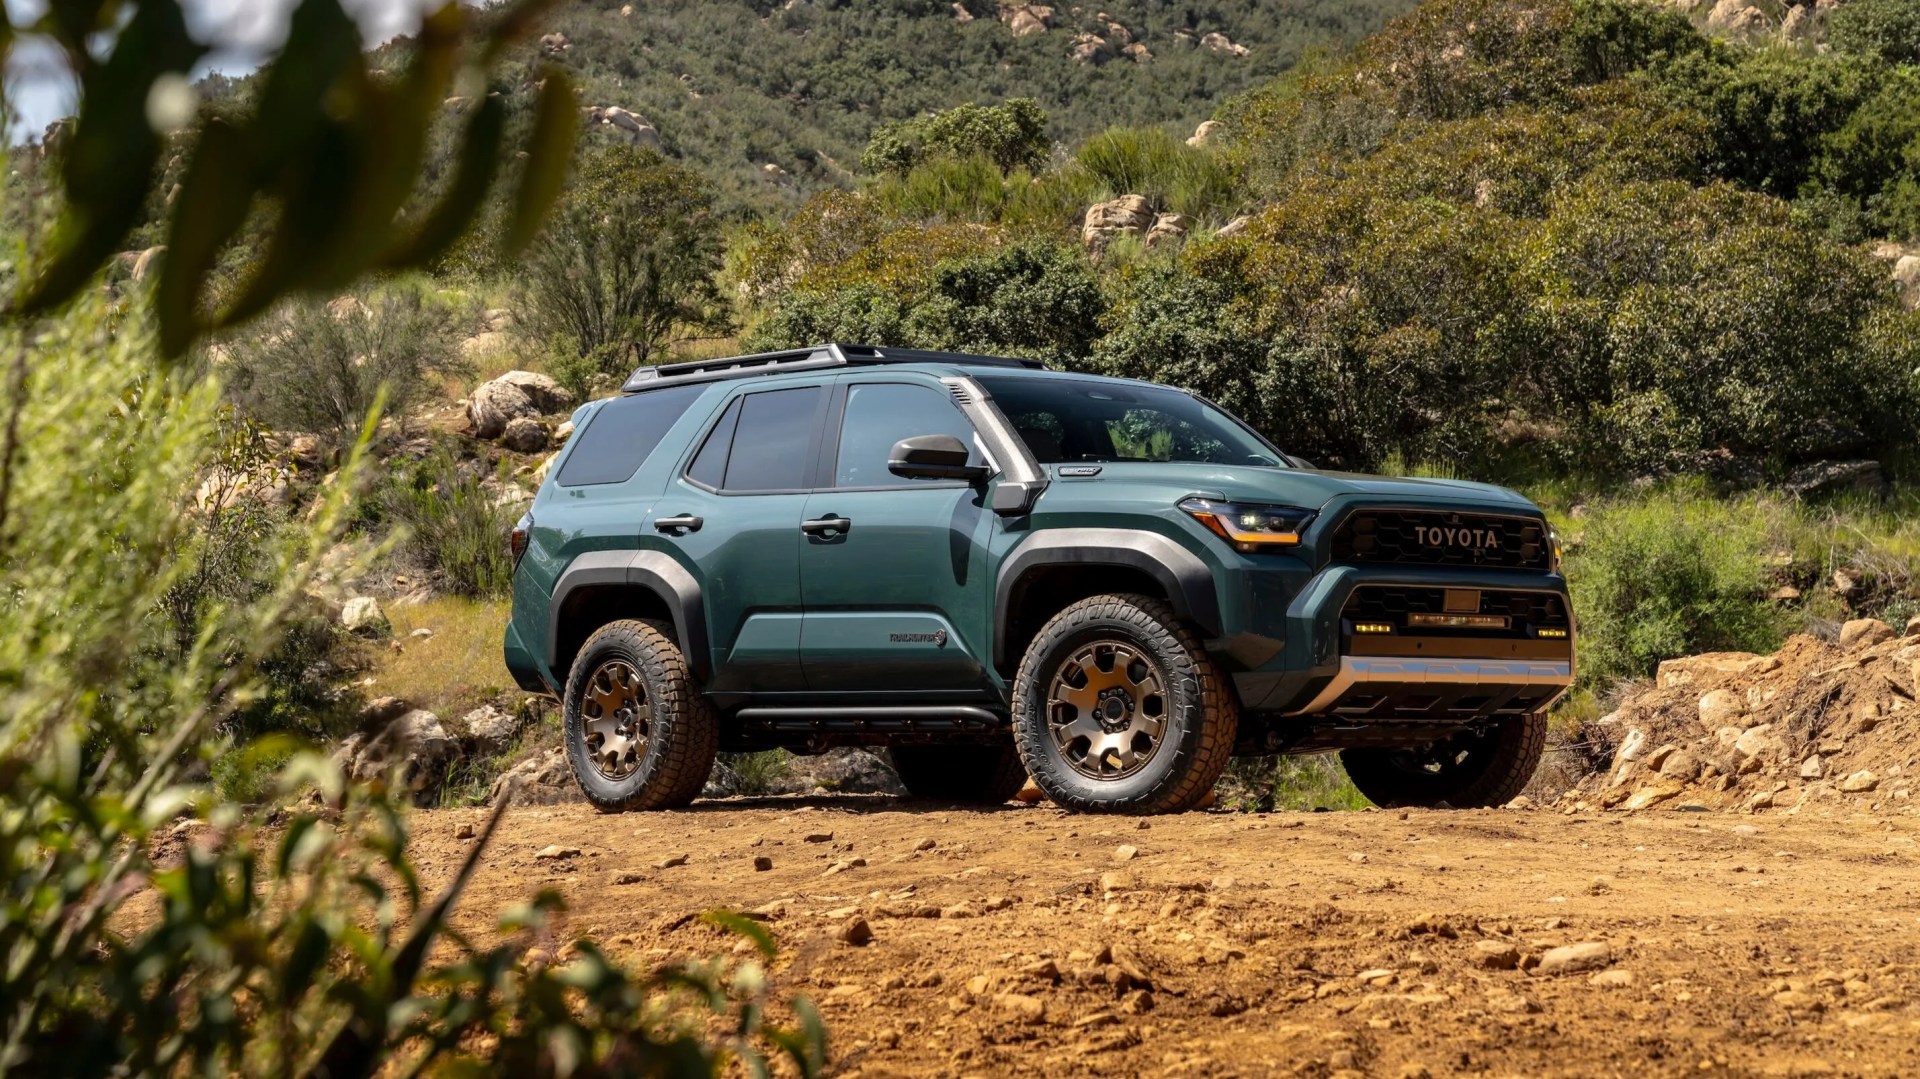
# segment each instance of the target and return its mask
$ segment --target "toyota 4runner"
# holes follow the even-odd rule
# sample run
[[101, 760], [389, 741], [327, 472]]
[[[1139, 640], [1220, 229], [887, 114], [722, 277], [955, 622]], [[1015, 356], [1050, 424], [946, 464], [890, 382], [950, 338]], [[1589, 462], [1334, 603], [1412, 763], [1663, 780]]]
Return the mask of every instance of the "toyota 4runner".
[[683, 806], [703, 788], [717, 751], [885, 745], [904, 785], [917, 796], [983, 803], [1005, 802], [1029, 776], [1057, 804], [1078, 810], [1147, 813], [1189, 809], [1206, 797], [1233, 754], [1338, 752], [1358, 789], [1379, 805], [1490, 805], [1517, 795], [1542, 754], [1546, 710], [1573, 679], [1574, 625], [1554, 537], [1538, 508], [1507, 489], [1467, 482], [1383, 478], [1315, 471], [1203, 397], [1151, 383], [1048, 371], [1034, 361], [829, 344], [811, 349], [639, 369], [616, 397], [587, 404], [512, 540], [516, 563], [505, 661], [522, 687], [560, 696], [570, 765], [591, 803], [606, 810]]

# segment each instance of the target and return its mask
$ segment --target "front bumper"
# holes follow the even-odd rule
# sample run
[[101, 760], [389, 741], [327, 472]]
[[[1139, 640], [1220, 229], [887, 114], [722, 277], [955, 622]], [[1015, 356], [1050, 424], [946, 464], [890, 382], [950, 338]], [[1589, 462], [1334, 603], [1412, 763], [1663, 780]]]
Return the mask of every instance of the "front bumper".
[[[1437, 567], [1342, 564], [1328, 566], [1302, 581], [1286, 602], [1284, 619], [1265, 631], [1283, 629], [1281, 646], [1263, 662], [1235, 668], [1232, 677], [1245, 713], [1275, 717], [1337, 716], [1343, 719], [1457, 719], [1545, 709], [1567, 691], [1575, 676], [1573, 622], [1568, 616], [1565, 637], [1552, 639], [1411, 632], [1402, 627], [1393, 636], [1351, 636], [1344, 614], [1356, 592], [1363, 588], [1469, 590], [1553, 598], [1571, 615], [1565, 579], [1555, 573]], [[1239, 591], [1272, 596], [1281, 587], [1248, 581]]]

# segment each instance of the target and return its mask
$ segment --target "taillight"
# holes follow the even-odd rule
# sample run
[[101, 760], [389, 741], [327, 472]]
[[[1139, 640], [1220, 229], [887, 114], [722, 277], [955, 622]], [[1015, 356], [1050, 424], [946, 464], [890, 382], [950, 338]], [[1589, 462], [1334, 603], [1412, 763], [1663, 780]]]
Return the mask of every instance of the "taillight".
[[529, 511], [517, 521], [510, 534], [510, 548], [512, 563], [515, 571], [529, 544], [530, 533], [534, 523], [532, 515]]

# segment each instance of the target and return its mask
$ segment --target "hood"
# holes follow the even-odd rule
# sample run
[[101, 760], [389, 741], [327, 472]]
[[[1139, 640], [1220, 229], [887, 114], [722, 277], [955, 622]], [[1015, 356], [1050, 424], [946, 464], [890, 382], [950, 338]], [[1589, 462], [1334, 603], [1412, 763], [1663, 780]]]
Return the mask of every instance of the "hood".
[[1385, 477], [1311, 470], [1169, 462], [1102, 462], [1099, 475], [1086, 479], [1060, 477], [1057, 466], [1047, 466], [1058, 484], [1138, 485], [1161, 489], [1176, 499], [1192, 493], [1226, 500], [1290, 505], [1321, 510], [1336, 501], [1468, 505], [1511, 512], [1537, 513], [1537, 508], [1527, 499], [1509, 489], [1490, 484], [1458, 480]]

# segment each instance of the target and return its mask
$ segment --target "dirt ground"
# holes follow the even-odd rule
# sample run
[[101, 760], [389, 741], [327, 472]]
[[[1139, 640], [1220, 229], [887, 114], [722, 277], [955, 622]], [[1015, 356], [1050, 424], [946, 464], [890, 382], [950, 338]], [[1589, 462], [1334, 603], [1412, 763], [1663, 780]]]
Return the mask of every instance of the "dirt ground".
[[[590, 938], [620, 957], [648, 965], [727, 947], [724, 937], [692, 917], [715, 906], [758, 911], [782, 944], [775, 985], [811, 996], [830, 1023], [833, 1075], [1505, 1076], [1782, 1075], [1920, 1075], [1920, 815], [1564, 812], [1525, 810], [1243, 815], [1215, 812], [1142, 820], [1068, 815], [1046, 806], [967, 811], [878, 797], [726, 799], [679, 812], [602, 816], [580, 805], [512, 809], [462, 907], [468, 929], [542, 885], [559, 888], [571, 908], [559, 939]], [[430, 882], [448, 877], [470, 842], [455, 837], [485, 810], [440, 810], [415, 815], [413, 850]], [[853, 918], [865, 918], [873, 938], [861, 947], [839, 939]], [[535, 858], [551, 844], [580, 850], [577, 856]]]

